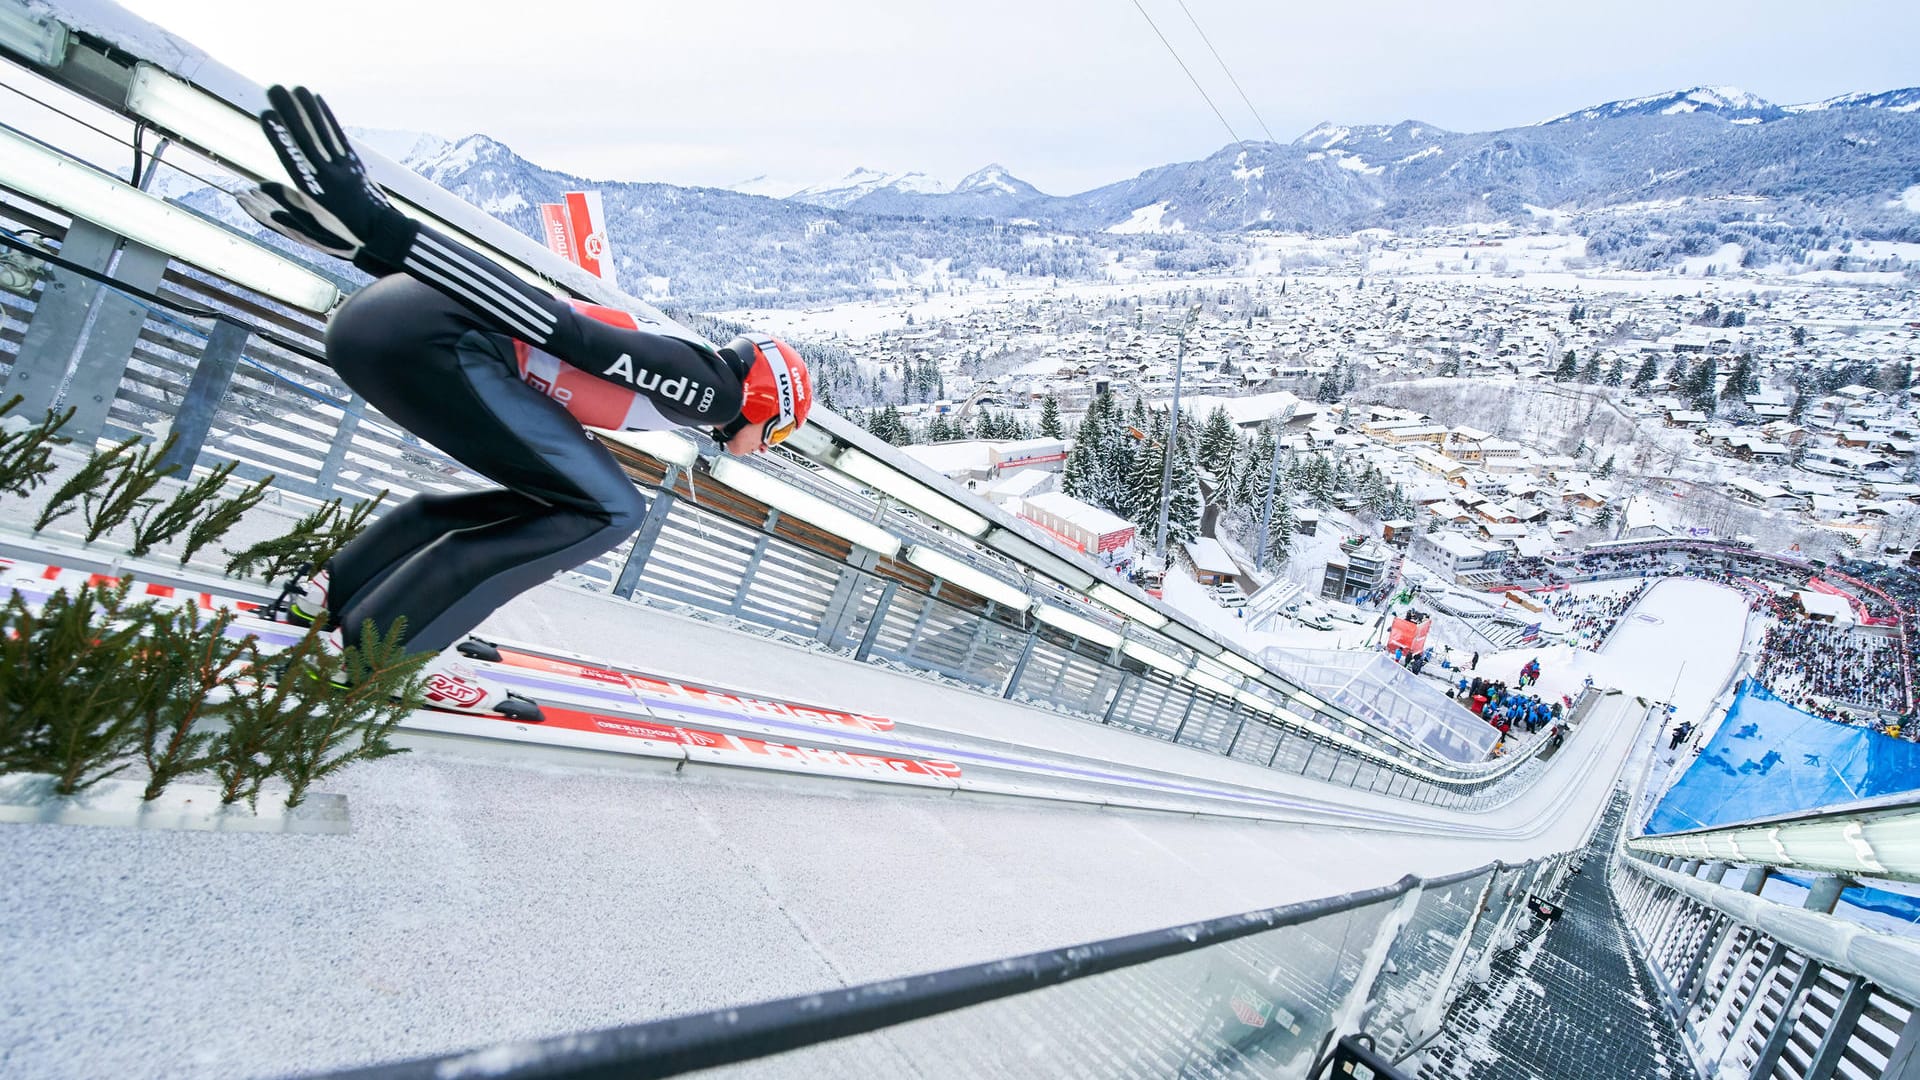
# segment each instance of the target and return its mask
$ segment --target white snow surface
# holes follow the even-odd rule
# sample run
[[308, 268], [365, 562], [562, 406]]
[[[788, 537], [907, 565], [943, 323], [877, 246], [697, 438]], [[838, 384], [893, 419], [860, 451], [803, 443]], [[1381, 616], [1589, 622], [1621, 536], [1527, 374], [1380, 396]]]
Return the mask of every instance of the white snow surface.
[[[1386, 817], [1374, 827], [1275, 824], [963, 798], [855, 784], [797, 787], [752, 773], [638, 771], [601, 756], [557, 758], [430, 750], [354, 766], [323, 785], [349, 799], [353, 833], [330, 837], [141, 831], [44, 825], [0, 826], [0, 969], [0, 1039], [11, 1075], [47, 1078], [128, 1075], [254, 1076], [343, 1067], [644, 1020], [991, 959], [1449, 871], [1566, 850], [1583, 842], [1639, 729], [1630, 698], [1614, 697], [1513, 803], [1486, 815], [1426, 807], [1319, 783], [550, 584], [498, 611], [481, 632], [616, 655], [662, 674], [883, 715], [951, 737], [1049, 749], [1264, 787]], [[1667, 650], [1708, 636], [1700, 627], [1666, 620]]]
[[1890, 201], [1890, 205], [1898, 205], [1913, 213], [1920, 214], [1920, 183], [1905, 188], [1895, 200]]
[[1117, 234], [1164, 233], [1185, 232], [1185, 224], [1176, 220], [1170, 223], [1163, 220], [1171, 208], [1169, 203], [1163, 201], [1134, 209], [1127, 221], [1108, 226], [1105, 232]]

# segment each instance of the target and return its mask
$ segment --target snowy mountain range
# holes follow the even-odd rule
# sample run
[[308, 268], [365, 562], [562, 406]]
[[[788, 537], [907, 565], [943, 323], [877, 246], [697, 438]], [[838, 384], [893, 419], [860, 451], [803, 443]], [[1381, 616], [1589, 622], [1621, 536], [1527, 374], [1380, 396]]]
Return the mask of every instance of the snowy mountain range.
[[[531, 236], [539, 235], [536, 206], [584, 186], [601, 190], [623, 278], [643, 293], [707, 303], [776, 294], [790, 300], [881, 294], [932, 274], [963, 278], [980, 271], [1076, 278], [1103, 274], [1117, 252], [1145, 252], [1166, 268], [1218, 264], [1218, 237], [1252, 228], [1331, 232], [1533, 218], [1542, 208], [1564, 215], [1646, 214], [1648, 207], [1700, 206], [1694, 216], [1714, 217], [1710, 201], [1738, 197], [1744, 213], [1811, 230], [1842, 222], [1855, 236], [1920, 240], [1920, 88], [1846, 95], [1784, 107], [1731, 87], [1700, 87], [1599, 105], [1524, 127], [1477, 133], [1452, 132], [1415, 119], [1387, 125], [1319, 124], [1287, 144], [1252, 140], [1067, 197], [1043, 193], [998, 165], [988, 165], [950, 187], [922, 173], [859, 169], [834, 181], [797, 188], [760, 178], [736, 190], [583, 179], [540, 167], [484, 134], [451, 141], [407, 132], [361, 131], [358, 138]], [[1031, 243], [1036, 229], [1084, 238], [1087, 243]]]
[[1846, 95], [1784, 107], [1738, 88], [1703, 86], [1597, 105], [1522, 128], [1459, 134], [1414, 119], [1391, 125], [1319, 124], [1287, 145], [1253, 141], [1230, 146], [1200, 161], [1170, 164], [1076, 196], [1049, 196], [993, 165], [949, 189], [919, 173], [886, 173], [865, 169], [787, 196], [790, 200], [861, 213], [1036, 222], [1078, 230], [1123, 232], [1209, 232], [1257, 227], [1316, 230], [1441, 223], [1525, 215], [1527, 206], [1581, 209], [1680, 197], [1748, 195], [1812, 198], [1873, 218], [1920, 176], [1920, 88]]

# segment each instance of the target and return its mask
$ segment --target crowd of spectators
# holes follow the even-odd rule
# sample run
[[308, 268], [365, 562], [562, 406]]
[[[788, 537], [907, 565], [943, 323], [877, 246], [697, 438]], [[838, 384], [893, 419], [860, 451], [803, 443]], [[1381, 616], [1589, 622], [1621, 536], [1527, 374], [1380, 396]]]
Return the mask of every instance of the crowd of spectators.
[[[1767, 554], [1725, 542], [1677, 539], [1654, 543], [1591, 549], [1575, 557], [1517, 558], [1505, 564], [1504, 575], [1511, 584], [1548, 587], [1575, 582], [1623, 578], [1693, 577], [1734, 588], [1747, 596], [1753, 609], [1773, 621], [1762, 647], [1760, 678], [1778, 694], [1801, 708], [1841, 722], [1868, 723], [1883, 731], [1920, 739], [1909, 701], [1910, 673], [1920, 668], [1920, 567], [1851, 559], [1836, 566]], [[1844, 590], [1856, 614], [1875, 621], [1897, 619], [1904, 634], [1892, 636], [1812, 622], [1790, 595], [1815, 583]], [[1590, 635], [1607, 617], [1598, 611], [1592, 625], [1580, 625], [1576, 596], [1547, 601], [1580, 632], [1583, 642], [1604, 640], [1606, 629]], [[1613, 616], [1613, 622], [1632, 604], [1629, 599]]]
[[1851, 709], [1868, 709], [1880, 714], [1897, 715], [1904, 710], [1904, 691], [1894, 637], [1788, 616], [1769, 625], [1763, 639], [1756, 675], [1775, 695], [1799, 708], [1824, 714]]
[[1549, 608], [1578, 640], [1581, 647], [1596, 648], [1606, 641], [1622, 616], [1646, 591], [1648, 584], [1643, 582], [1627, 592], [1613, 595], [1582, 594], [1560, 591], [1548, 594], [1544, 597]]

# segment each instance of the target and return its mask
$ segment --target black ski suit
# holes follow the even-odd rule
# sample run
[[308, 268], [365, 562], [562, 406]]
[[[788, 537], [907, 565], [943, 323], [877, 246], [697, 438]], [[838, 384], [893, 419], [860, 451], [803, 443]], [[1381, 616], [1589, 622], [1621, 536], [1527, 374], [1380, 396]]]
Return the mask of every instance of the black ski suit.
[[638, 527], [648, 503], [610, 453], [583, 430], [576, 413], [601, 426], [649, 429], [722, 426], [741, 412], [743, 371], [732, 351], [641, 329], [631, 315], [573, 305], [525, 283], [481, 255], [427, 228], [420, 228], [399, 268], [364, 258], [356, 265], [385, 275], [342, 306], [326, 330], [326, 354], [342, 380], [390, 419], [501, 487], [462, 494], [414, 496], [379, 519], [329, 563], [328, 609], [350, 645], [367, 619], [383, 630], [404, 616], [409, 651], [440, 651], [454, 644], [511, 597], [615, 547]]

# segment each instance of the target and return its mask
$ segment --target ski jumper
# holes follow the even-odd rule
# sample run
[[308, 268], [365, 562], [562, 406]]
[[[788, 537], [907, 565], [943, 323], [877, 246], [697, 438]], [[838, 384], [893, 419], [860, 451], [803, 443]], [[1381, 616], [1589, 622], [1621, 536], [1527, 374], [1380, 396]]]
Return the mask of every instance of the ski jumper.
[[510, 598], [615, 547], [637, 529], [648, 503], [611, 454], [580, 426], [652, 430], [724, 424], [740, 412], [741, 382], [734, 357], [700, 343], [640, 330], [628, 313], [562, 301], [524, 284], [464, 246], [423, 229], [401, 272], [388, 274], [359, 292], [340, 309], [326, 331], [326, 354], [341, 379], [386, 416], [500, 487], [457, 495], [417, 495], [380, 518], [329, 562], [329, 609], [350, 645], [368, 619], [384, 630], [403, 617], [408, 651], [444, 651]]
[[[326, 606], [348, 645], [368, 620], [385, 633], [401, 618], [408, 651], [443, 651], [514, 595], [614, 547], [636, 529], [648, 504], [611, 455], [583, 431], [581, 423], [624, 428], [725, 427], [742, 419], [754, 357], [642, 328], [634, 315], [562, 300], [471, 247], [401, 213], [371, 179], [326, 103], [304, 89], [274, 86], [260, 124], [293, 186], [268, 181], [235, 196], [246, 213], [283, 236], [343, 259], [379, 279], [350, 299], [327, 326], [326, 357], [344, 382], [390, 418], [500, 487], [466, 494], [416, 496], [378, 520], [329, 562]], [[791, 430], [802, 414], [783, 405], [779, 419]]]

